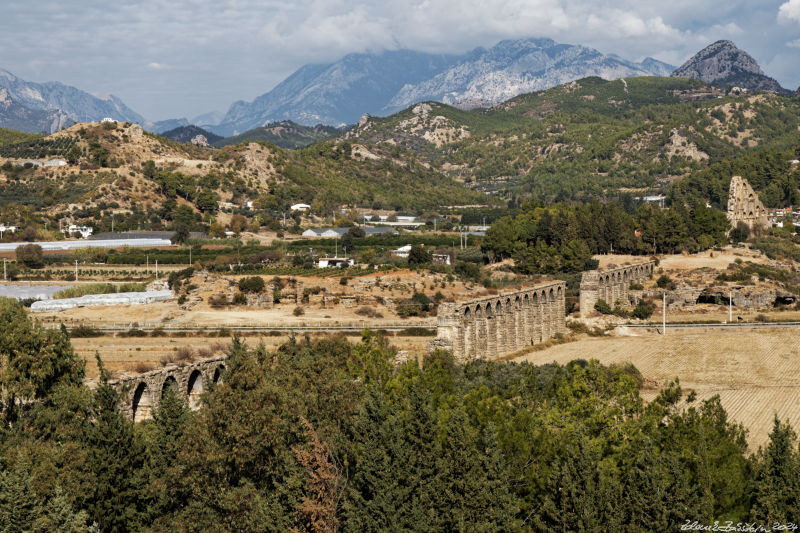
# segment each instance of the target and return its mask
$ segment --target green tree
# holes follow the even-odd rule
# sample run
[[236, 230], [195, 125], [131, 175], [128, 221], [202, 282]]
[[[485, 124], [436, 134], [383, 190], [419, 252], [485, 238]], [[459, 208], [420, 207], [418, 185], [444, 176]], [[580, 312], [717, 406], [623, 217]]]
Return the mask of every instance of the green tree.
[[796, 521], [800, 515], [800, 463], [796, 445], [796, 435], [789, 426], [781, 422], [776, 415], [766, 448], [760, 449], [756, 457], [756, 469], [754, 499], [751, 513], [752, 519], [760, 523], [771, 524], [775, 523], [784, 524]]
[[431, 262], [431, 254], [427, 251], [426, 251], [422, 245], [413, 245], [409, 251], [408, 262], [410, 266], [417, 266], [429, 263]]
[[43, 258], [43, 251], [41, 246], [37, 244], [29, 244], [16, 247], [16, 260], [28, 267], [37, 269], [44, 267]]
[[86, 508], [90, 516], [99, 526], [102, 531], [127, 531], [141, 529], [146, 509], [146, 500], [143, 490], [146, 485], [144, 447], [134, 430], [134, 424], [123, 415], [119, 408], [120, 394], [109, 381], [109, 376], [98, 356], [97, 360], [101, 373], [100, 382], [95, 391], [91, 415], [93, 420], [86, 430], [85, 443], [88, 449], [88, 465], [92, 478], [91, 492], [86, 496]]

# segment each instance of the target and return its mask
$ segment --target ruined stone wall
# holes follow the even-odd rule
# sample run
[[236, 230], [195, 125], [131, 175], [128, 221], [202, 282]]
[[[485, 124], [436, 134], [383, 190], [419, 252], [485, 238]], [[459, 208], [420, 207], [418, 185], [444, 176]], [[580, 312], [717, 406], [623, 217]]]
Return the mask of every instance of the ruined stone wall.
[[459, 362], [478, 358], [491, 360], [543, 341], [566, 331], [565, 314], [565, 301], [566, 283], [554, 282], [531, 288], [458, 303], [443, 303], [439, 305], [437, 336], [429, 345], [429, 351], [436, 349], [449, 349]]
[[199, 407], [200, 396], [210, 385], [221, 381], [225, 367], [224, 363], [226, 356], [222, 355], [181, 365], [173, 364], [160, 369], [132, 376], [126, 376], [112, 383], [123, 393], [123, 397], [120, 408], [127, 417], [135, 421], [140, 421], [150, 418], [153, 412], [158, 406], [167, 388], [174, 387], [180, 397], [186, 400], [190, 408], [194, 409]]
[[586, 271], [582, 275], [580, 287], [580, 298], [579, 303], [581, 317], [587, 317], [593, 312], [595, 303], [601, 298], [613, 307], [618, 300], [624, 305], [630, 304], [630, 286], [631, 282], [642, 283], [651, 276], [655, 268], [655, 261], [648, 261], [631, 265], [610, 269]]
[[727, 217], [733, 228], [740, 222], [744, 222], [752, 231], [756, 226], [768, 227], [767, 211], [755, 192], [748, 182], [740, 176], [733, 176], [730, 184], [727, 211]]

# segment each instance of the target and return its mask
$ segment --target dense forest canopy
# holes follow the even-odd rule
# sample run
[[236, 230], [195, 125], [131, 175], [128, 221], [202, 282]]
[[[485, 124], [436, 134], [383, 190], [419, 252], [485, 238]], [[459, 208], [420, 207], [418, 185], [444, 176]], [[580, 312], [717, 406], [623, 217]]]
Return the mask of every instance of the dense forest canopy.
[[669, 383], [653, 402], [645, 404], [639, 393], [642, 377], [634, 367], [605, 367], [594, 361], [577, 360], [565, 366], [476, 361], [460, 365], [447, 352], [435, 352], [422, 361], [393, 365], [393, 351], [382, 337], [366, 332], [357, 345], [335, 336], [314, 342], [292, 340], [273, 352], [232, 340], [223, 382], [204, 393], [200, 410], [190, 411], [169, 388], [151, 420], [134, 425], [119, 412], [120, 393], [109, 383], [106, 371], [94, 390], [83, 385], [84, 362], [75, 355], [64, 330], [45, 330], [30, 321], [16, 301], [0, 300], [1, 415], [0, 444], [0, 531], [84, 531], [92, 523], [100, 531], [336, 531], [553, 531], [673, 531], [687, 521], [746, 520], [766, 523], [795, 521], [800, 514], [799, 453], [793, 430], [776, 420], [768, 445], [753, 455], [747, 453], [744, 428], [729, 421], [717, 397], [698, 403], [676, 383]]

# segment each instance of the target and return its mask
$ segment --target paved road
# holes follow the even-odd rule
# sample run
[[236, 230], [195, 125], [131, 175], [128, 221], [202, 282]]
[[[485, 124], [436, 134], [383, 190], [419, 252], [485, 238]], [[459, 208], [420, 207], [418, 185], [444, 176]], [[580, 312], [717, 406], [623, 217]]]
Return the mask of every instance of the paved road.
[[[800, 327], [800, 322], [754, 322], [718, 323], [688, 323], [684, 324], [667, 322], [666, 327], [667, 330], [674, 329], [761, 329], [784, 328], [796, 328]], [[622, 327], [652, 329], [662, 329], [662, 323], [654, 323], [652, 324], [618, 324], [617, 327]]]
[[[337, 325], [327, 325], [323, 324], [299, 326], [277, 325], [247, 325], [243, 326], [211, 325], [185, 325], [175, 324], [171, 325], [145, 324], [93, 325], [86, 322], [84, 325], [105, 333], [113, 333], [126, 332], [133, 329], [149, 332], [159, 329], [167, 333], [172, 332], [212, 332], [224, 329], [233, 332], [269, 332], [273, 331], [286, 332], [338, 332], [342, 331], [359, 332], [367, 328], [374, 330], [400, 331], [410, 328], [418, 328], [435, 329], [437, 324], [413, 324], [363, 325], [359, 324]], [[55, 324], [50, 327], [60, 327], [60, 324]], [[67, 329], [72, 329], [77, 326], [68, 326]]]

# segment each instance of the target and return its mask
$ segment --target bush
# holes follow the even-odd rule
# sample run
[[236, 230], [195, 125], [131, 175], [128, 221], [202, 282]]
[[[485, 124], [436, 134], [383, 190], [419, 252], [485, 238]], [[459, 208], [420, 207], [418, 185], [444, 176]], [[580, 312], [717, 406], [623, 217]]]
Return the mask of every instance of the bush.
[[757, 314], [754, 318], [755, 321], [758, 322], [768, 322], [769, 318], [766, 315], [762, 314]]
[[16, 260], [29, 268], [37, 269], [44, 267], [43, 258], [43, 251], [41, 246], [36, 244], [26, 244], [28, 245], [23, 245], [16, 248]]
[[144, 337], [148, 336], [147, 332], [143, 330], [136, 328], [132, 328], [127, 331], [128, 332], [123, 332], [121, 335], [125, 337]]
[[234, 294], [233, 300], [233, 304], [236, 305], [246, 305], [247, 303], [247, 299], [245, 295], [241, 292], [238, 292]]
[[643, 299], [641, 299], [637, 304], [632, 313], [632, 316], [635, 318], [645, 320], [650, 318], [655, 310], [655, 306], [651, 303]]
[[383, 316], [382, 314], [371, 307], [367, 306], [362, 306], [355, 311], [355, 315], [356, 314], [360, 316], [365, 316], [371, 318], [382, 318]]
[[416, 266], [424, 264], [431, 262], [431, 254], [424, 249], [423, 245], [413, 245], [409, 253], [408, 260], [408, 264], [411, 266]]
[[629, 286], [629, 290], [634, 290], [636, 291], [645, 289], [643, 288], [645, 287], [641, 284], [636, 282], [631, 282]]
[[341, 279], [340, 277], [339, 283], [340, 285], [345, 286], [348, 284], [349, 278], [347, 277], [342, 277]]
[[656, 280], [656, 285], [660, 288], [665, 289], [669, 289], [671, 290], [675, 288], [675, 284], [667, 274], [663, 274]]
[[73, 328], [70, 332], [70, 338], [87, 338], [98, 337], [104, 334], [99, 330], [90, 326], [84, 325], [83, 324]]
[[414, 327], [410, 327], [402, 330], [397, 333], [398, 336], [436, 336], [437, 333], [436, 328]]
[[304, 308], [302, 306], [298, 306], [294, 308], [293, 313], [294, 316], [301, 316], [305, 314]]
[[613, 313], [611, 306], [603, 299], [598, 299], [594, 305], [594, 309], [604, 315], [609, 315]]
[[415, 292], [412, 296], [411, 300], [421, 306], [423, 310], [427, 311], [430, 307], [431, 301], [429, 297], [423, 293]]
[[265, 283], [262, 277], [258, 276], [253, 276], [249, 277], [245, 277], [239, 280], [238, 285], [239, 289], [244, 293], [257, 293], [262, 291], [265, 287]]

